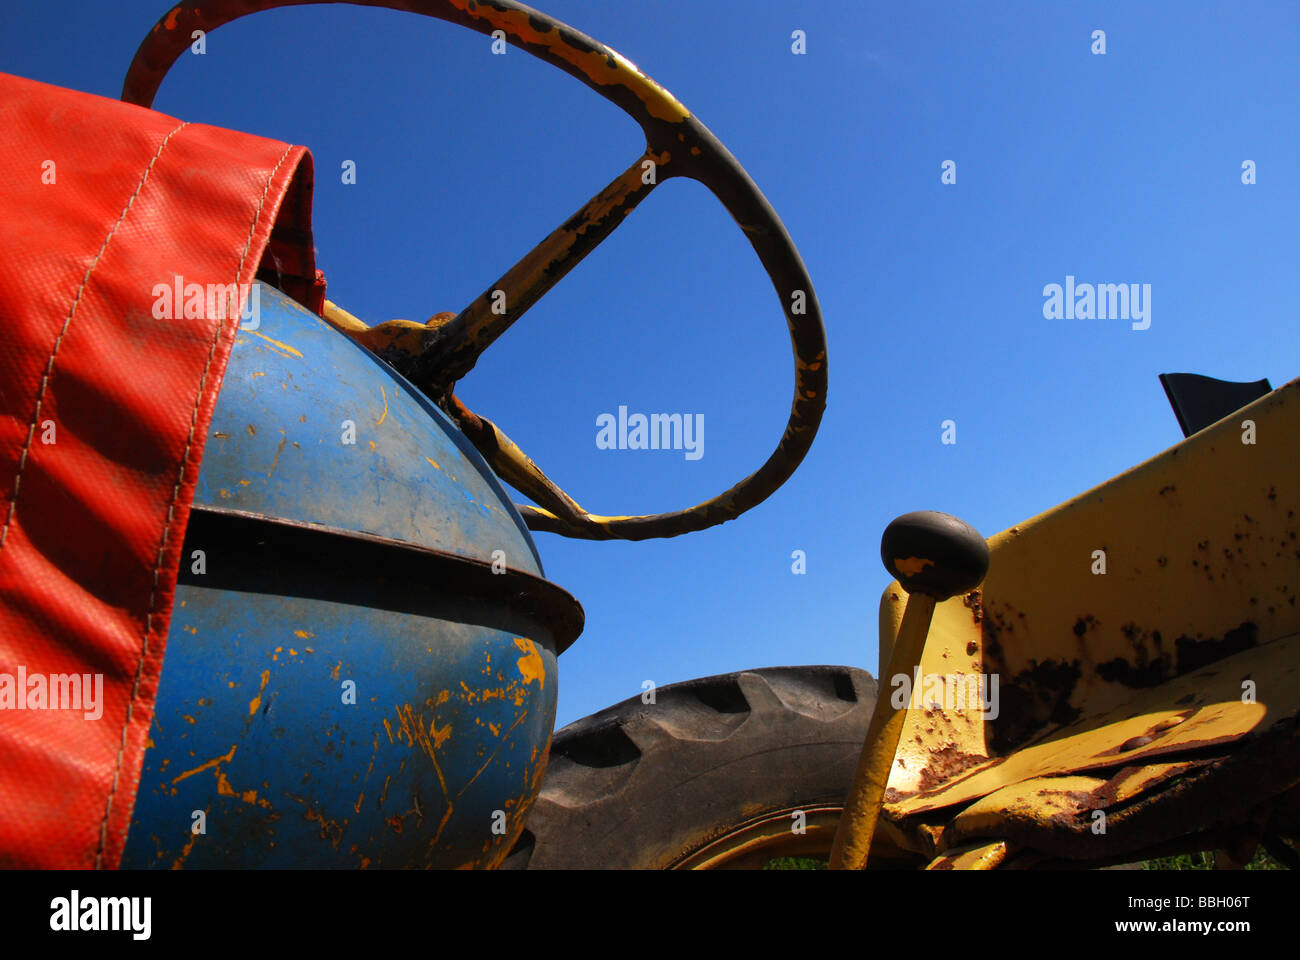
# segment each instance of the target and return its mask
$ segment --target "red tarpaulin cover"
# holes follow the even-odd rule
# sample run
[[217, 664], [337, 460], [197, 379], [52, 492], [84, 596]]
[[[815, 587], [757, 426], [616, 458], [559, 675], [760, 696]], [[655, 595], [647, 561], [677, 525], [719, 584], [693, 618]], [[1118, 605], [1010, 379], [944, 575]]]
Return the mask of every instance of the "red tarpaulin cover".
[[[246, 284], [254, 279], [268, 246], [273, 250], [284, 291], [319, 312], [324, 286], [315, 270], [310, 231], [311, 159], [306, 149], [232, 131], [180, 121], [153, 111], [0, 73], [0, 534], [0, 842], [0, 866], [115, 867], [120, 863], [155, 702], [183, 538], [210, 421], [238, 319], [154, 318], [156, 284]], [[26, 678], [64, 674], [103, 674], [102, 715], [94, 719], [75, 709], [15, 709], [3, 699], [21, 672]]]

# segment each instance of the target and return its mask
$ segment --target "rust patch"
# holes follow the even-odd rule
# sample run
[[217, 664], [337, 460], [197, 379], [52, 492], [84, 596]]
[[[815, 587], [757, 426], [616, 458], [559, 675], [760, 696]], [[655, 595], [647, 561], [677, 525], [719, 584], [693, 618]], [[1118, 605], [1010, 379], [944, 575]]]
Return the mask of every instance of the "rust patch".
[[1080, 709], [1071, 705], [1070, 698], [1081, 675], [1080, 660], [1067, 662], [1053, 660], [1031, 661], [1031, 666], [1013, 677], [1001, 689], [1001, 712], [997, 720], [992, 722], [992, 745], [999, 753], [1014, 746], [1045, 725], [1067, 725], [1080, 716]]
[[1138, 765], [1121, 768], [1100, 787], [1091, 794], [1087, 808], [1109, 810], [1138, 796], [1149, 798], [1156, 791], [1176, 786], [1181, 778], [1208, 765], [1219, 762], [1221, 758], [1203, 758], [1194, 760], [1168, 764]]
[[[918, 782], [919, 790], [923, 793], [935, 788], [973, 766], [985, 763], [989, 758], [963, 751], [954, 742], [943, 747], [930, 750], [931, 759], [920, 773]], [[888, 796], [885, 802], [890, 802]]]
[[1185, 636], [1180, 636], [1175, 642], [1177, 653], [1177, 666], [1179, 675], [1186, 673], [1256, 646], [1258, 642], [1258, 632], [1256, 623], [1246, 621], [1233, 630], [1226, 632], [1221, 639], [1194, 640]]
[[1248, 621], [1224, 634], [1222, 638], [1193, 638], [1182, 634], [1174, 641], [1174, 655], [1163, 649], [1164, 643], [1159, 631], [1144, 632], [1131, 622], [1122, 628], [1134, 652], [1131, 660], [1117, 657], [1098, 665], [1097, 672], [1102, 679], [1131, 688], [1147, 688], [1156, 686], [1174, 677], [1180, 676], [1256, 646], [1258, 641], [1256, 624]]
[[[990, 730], [989, 743], [994, 753], [1009, 753], [1032, 734], [1046, 725], [1065, 725], [1076, 719], [1082, 711], [1070, 704], [1070, 698], [1082, 674], [1081, 660], [1031, 660], [1029, 667], [1013, 675], [1008, 673], [1001, 635], [1015, 632], [1015, 620], [1023, 620], [1023, 616], [1006, 604], [1006, 613], [984, 606], [980, 625], [986, 673], [1001, 675], [999, 717], [986, 725]], [[1087, 626], [1087, 617], [1080, 621]]]
[[1078, 618], [1075, 623], [1072, 629], [1075, 636], [1082, 639], [1090, 629], [1095, 629], [1097, 622], [1091, 615], [1086, 615]]
[[[1069, 701], [1082, 675], [1083, 664], [1088, 661], [1088, 638], [1100, 624], [1091, 614], [1077, 617], [1072, 627], [1082, 657], [1073, 659], [1030, 660], [1030, 666], [1013, 675], [1008, 674], [1002, 637], [1013, 632], [1024, 617], [1007, 604], [1004, 610], [981, 605], [980, 598], [968, 596], [965, 605], [978, 612], [986, 670], [1002, 675], [1000, 717], [990, 723], [990, 746], [995, 754], [1011, 752], [1044, 726], [1066, 725], [1081, 716], [1081, 710]], [[1132, 652], [1097, 664], [1094, 671], [1102, 680], [1132, 689], [1152, 688], [1258, 645], [1257, 624], [1248, 621], [1216, 638], [1178, 636], [1171, 645], [1158, 630], [1147, 630], [1129, 621], [1120, 628]]]
[[1163, 649], [1163, 637], [1159, 631], [1145, 632], [1132, 622], [1122, 625], [1121, 630], [1133, 652], [1131, 659], [1117, 657], [1097, 665], [1097, 674], [1107, 681], [1119, 683], [1127, 687], [1137, 689], [1158, 686], [1172, 675], [1173, 657]]

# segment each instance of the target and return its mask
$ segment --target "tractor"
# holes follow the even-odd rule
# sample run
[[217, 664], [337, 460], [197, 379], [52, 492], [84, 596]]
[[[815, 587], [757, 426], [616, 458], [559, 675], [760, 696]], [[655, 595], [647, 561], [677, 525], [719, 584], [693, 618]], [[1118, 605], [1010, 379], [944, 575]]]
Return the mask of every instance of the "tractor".
[[[310, 246], [311, 157], [301, 149], [219, 130], [229, 148], [150, 109], [163, 77], [194, 36], [254, 12], [311, 0], [198, 0], [168, 10], [138, 48], [118, 103], [9, 78], [5, 126], [37, 141], [59, 135], [122, 150], [123, 176], [102, 181], [103, 209], [74, 197], [54, 214], [20, 193], [0, 223], [9, 252], [56, 243], [21, 226], [34, 208], [57, 224], [90, 223], [46, 273], [32, 260], [19, 323], [0, 335], [17, 372], [5, 383], [8, 517], [0, 541], [0, 658], [33, 674], [103, 673], [108, 684], [100, 727], [55, 710], [6, 715], [0, 789], [19, 829], [0, 832], [0, 864], [115, 867], [733, 868], [761, 866], [781, 857], [827, 858], [832, 868], [997, 869], [1112, 866], [1170, 853], [1217, 849], [1225, 866], [1246, 862], [1259, 845], [1291, 867], [1300, 830], [1300, 627], [1295, 458], [1287, 438], [1300, 434], [1300, 380], [1275, 389], [1172, 374], [1163, 379], [1186, 438], [1121, 475], [988, 539], [960, 520], [931, 510], [902, 515], [883, 532], [879, 665], [769, 667], [676, 683], [553, 731], [561, 656], [584, 628], [580, 602], [546, 578], [532, 530], [593, 541], [684, 536], [734, 519], [773, 495], [812, 446], [827, 400], [827, 345], [814, 285], [784, 225], [738, 161], [680, 101], [613, 49], [515, 0], [352, 0], [444, 20], [505, 41], [568, 73], [634, 118], [645, 134], [645, 152], [459, 313], [370, 325], [328, 298]], [[469, 409], [454, 392], [484, 351], [615, 229], [657, 184], [681, 176], [703, 183], [735, 219], [771, 280], [791, 337], [795, 379], [789, 422], [768, 460], [728, 490], [691, 508], [652, 516], [593, 516], [562, 490], [493, 422]], [[159, 337], [174, 360], [144, 370], [135, 341]], [[136, 375], [176, 389], [176, 405], [143, 401]], [[70, 440], [43, 446], [46, 420]], [[512, 504], [505, 483], [532, 501]]]

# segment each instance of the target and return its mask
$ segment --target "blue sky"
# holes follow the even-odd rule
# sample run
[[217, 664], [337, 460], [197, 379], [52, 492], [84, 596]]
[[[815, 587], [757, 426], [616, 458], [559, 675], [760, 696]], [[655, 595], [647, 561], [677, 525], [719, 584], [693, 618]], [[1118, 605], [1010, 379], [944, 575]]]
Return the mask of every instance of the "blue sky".
[[[1279, 385], [1296, 376], [1300, 190], [1300, 7], [1285, 3], [921, 3], [550, 0], [542, 9], [617, 49], [669, 89], [721, 138], [766, 194], [800, 247], [822, 305], [829, 339], [829, 411], [806, 463], [774, 497], [735, 522], [672, 541], [594, 543], [537, 535], [548, 576], [578, 596], [587, 611], [587, 632], [561, 660], [559, 725], [658, 684], [737, 669], [792, 663], [848, 663], [875, 669], [880, 532], [897, 513], [926, 508], [952, 511], [989, 536], [1097, 484], [1175, 443], [1181, 435], [1155, 376], [1176, 370]], [[639, 154], [644, 144], [635, 123], [576, 81], [518, 50], [494, 57], [484, 36], [433, 19], [342, 5], [271, 11], [215, 30], [202, 57], [182, 56], [155, 103], [170, 115], [307, 145], [316, 159], [315, 237], [331, 298], [370, 322], [460, 309]], [[757, 467], [774, 447], [790, 409], [791, 355], [778, 300], [741, 233], [703, 186], [666, 182], [594, 253], [486, 353], [458, 391], [470, 407], [495, 420], [588, 510], [609, 514], [661, 512], [707, 499]], [[136, 45], [166, 8], [161, 2], [48, 0], [6, 6], [0, 70], [115, 98]], [[1080, 282], [1151, 284], [1151, 328], [1135, 332], [1125, 320], [1044, 320], [1043, 288], [1070, 275]], [[596, 418], [622, 405], [634, 412], [703, 414], [705, 453], [598, 450]], [[957, 444], [940, 443], [943, 420], [957, 422]], [[1106, 55], [1090, 53], [1094, 29], [1106, 31]], [[343, 161], [357, 162], [357, 184], [341, 184]], [[792, 551], [806, 551], [807, 574], [791, 573]], [[1241, 184], [1242, 161], [1255, 161], [1257, 184]], [[793, 30], [805, 30], [807, 54], [791, 53]], [[943, 161], [956, 161], [957, 183], [941, 184]]]

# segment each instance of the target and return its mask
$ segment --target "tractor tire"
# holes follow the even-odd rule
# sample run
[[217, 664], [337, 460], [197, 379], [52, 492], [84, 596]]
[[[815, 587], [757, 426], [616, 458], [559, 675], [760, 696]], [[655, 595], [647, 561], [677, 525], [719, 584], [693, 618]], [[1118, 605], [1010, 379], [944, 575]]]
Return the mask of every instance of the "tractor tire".
[[867, 671], [843, 666], [802, 666], [758, 669], [681, 682], [655, 689], [652, 704], [637, 696], [564, 727], [554, 735], [544, 782], [520, 839], [502, 865], [504, 869], [636, 869], [758, 867], [778, 856], [826, 858], [857, 764], [877, 694], [876, 682]]

